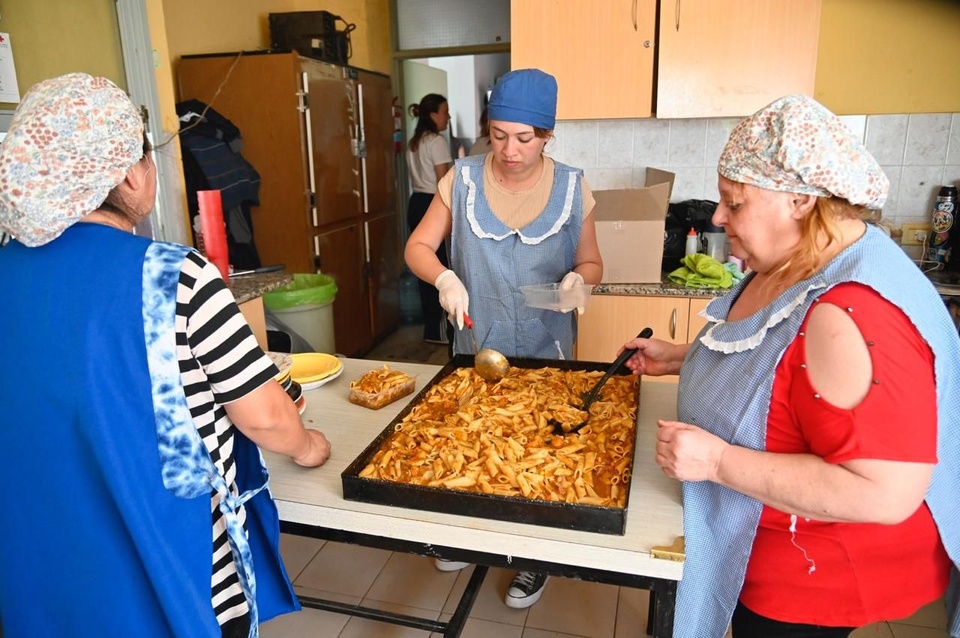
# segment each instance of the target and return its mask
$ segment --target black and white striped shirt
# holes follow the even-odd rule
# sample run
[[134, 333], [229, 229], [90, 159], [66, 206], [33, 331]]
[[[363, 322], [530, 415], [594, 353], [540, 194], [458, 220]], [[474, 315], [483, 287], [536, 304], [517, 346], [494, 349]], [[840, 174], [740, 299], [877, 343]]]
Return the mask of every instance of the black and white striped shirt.
[[[237, 494], [235, 462], [233, 458], [234, 428], [223, 406], [241, 398], [273, 379], [278, 370], [262, 351], [216, 267], [191, 251], [182, 264], [177, 295], [176, 325], [177, 353], [187, 403], [196, 426], [217, 468], [222, 472], [232, 493]], [[232, 626], [249, 612], [227, 540], [226, 526], [219, 508], [219, 495], [214, 491], [211, 496], [212, 534], [213, 542], [211, 600], [218, 622], [222, 627], [233, 619]], [[240, 518], [245, 524], [245, 513], [241, 507]]]

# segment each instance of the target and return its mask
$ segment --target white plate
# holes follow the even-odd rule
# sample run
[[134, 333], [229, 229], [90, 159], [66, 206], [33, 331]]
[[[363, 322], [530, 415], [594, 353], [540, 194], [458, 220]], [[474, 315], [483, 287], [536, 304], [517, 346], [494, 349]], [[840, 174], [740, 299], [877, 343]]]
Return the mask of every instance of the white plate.
[[339, 370], [332, 374], [317, 381], [309, 383], [301, 383], [301, 387], [303, 391], [313, 390], [322, 386], [339, 377], [342, 373], [344, 368], [341, 366]]

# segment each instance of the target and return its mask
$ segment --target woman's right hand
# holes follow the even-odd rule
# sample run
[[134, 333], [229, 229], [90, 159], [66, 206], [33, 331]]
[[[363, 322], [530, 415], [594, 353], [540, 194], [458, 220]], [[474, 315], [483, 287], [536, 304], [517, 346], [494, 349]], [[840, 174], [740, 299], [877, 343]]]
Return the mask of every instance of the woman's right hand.
[[464, 326], [464, 317], [469, 311], [469, 296], [462, 282], [452, 270], [445, 270], [435, 279], [434, 286], [438, 289], [440, 306], [447, 312], [450, 321], [462, 330]]
[[328, 440], [322, 432], [309, 428], [305, 428], [309, 442], [309, 449], [304, 453], [300, 455], [291, 457], [293, 461], [299, 465], [306, 467], [316, 467], [322, 465], [329, 459], [331, 451], [331, 446]]
[[636, 349], [637, 351], [625, 364], [634, 374], [639, 375], [659, 376], [673, 374], [678, 374], [687, 349], [687, 344], [678, 345], [654, 338], [650, 339], [636, 338], [626, 343], [619, 351], [618, 354], [627, 349]]

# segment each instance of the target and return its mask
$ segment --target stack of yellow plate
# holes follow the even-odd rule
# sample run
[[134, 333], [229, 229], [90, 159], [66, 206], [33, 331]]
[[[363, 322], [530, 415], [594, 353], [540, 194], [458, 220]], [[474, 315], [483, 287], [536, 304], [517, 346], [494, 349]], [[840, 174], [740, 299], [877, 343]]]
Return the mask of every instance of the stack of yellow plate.
[[332, 355], [324, 353], [298, 353], [290, 355], [293, 363], [290, 373], [293, 381], [299, 383], [304, 391], [316, 388], [338, 377], [343, 372], [343, 365], [340, 359]]
[[276, 380], [282, 387], [296, 406], [301, 415], [305, 409], [305, 398], [302, 394], [302, 386], [292, 378], [293, 361], [290, 354], [271, 352], [266, 352], [268, 356], [277, 367], [279, 371], [275, 376]]

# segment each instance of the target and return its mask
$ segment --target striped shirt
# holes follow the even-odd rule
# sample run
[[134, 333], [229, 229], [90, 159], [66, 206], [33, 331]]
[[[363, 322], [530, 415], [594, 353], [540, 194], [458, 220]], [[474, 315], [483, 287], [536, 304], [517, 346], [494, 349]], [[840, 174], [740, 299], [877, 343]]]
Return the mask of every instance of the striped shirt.
[[[195, 252], [190, 252], [183, 263], [178, 284], [176, 319], [177, 354], [187, 403], [196, 426], [216, 466], [222, 473], [232, 493], [237, 495], [236, 472], [233, 451], [235, 427], [227, 416], [224, 405], [244, 397], [272, 379], [278, 371], [261, 349], [219, 273], [218, 269]], [[228, 621], [245, 617], [249, 611], [239, 580], [227, 539], [226, 526], [219, 508], [220, 496], [213, 490], [211, 498], [212, 534], [213, 546], [211, 588], [211, 600], [218, 622], [223, 627]], [[245, 524], [245, 512], [241, 506], [240, 518]]]

